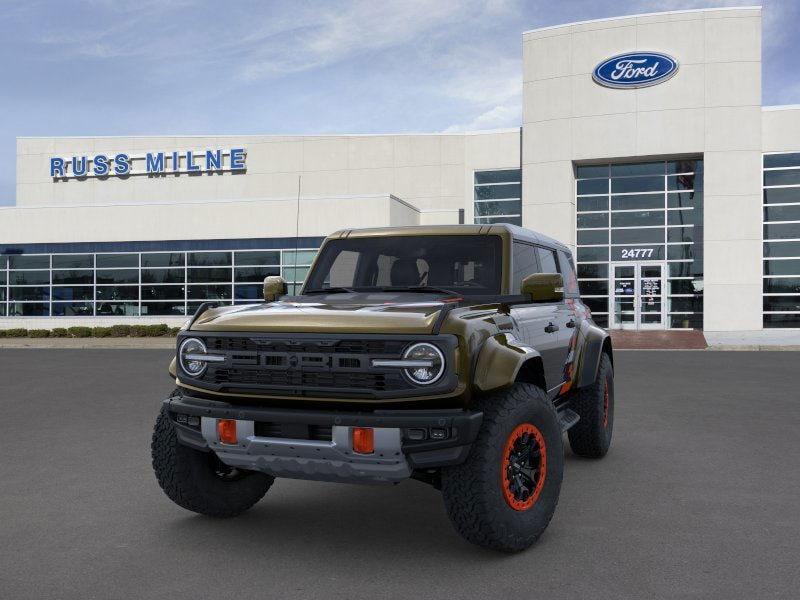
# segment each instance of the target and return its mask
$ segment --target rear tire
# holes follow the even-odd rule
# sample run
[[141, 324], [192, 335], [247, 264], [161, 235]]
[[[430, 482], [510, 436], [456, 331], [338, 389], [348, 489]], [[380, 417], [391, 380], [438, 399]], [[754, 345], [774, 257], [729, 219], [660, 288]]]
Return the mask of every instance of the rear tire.
[[579, 422], [568, 430], [568, 435], [571, 449], [576, 455], [588, 458], [601, 458], [607, 454], [612, 440], [614, 411], [614, 376], [612, 363], [608, 354], [602, 353], [596, 379], [592, 385], [578, 390], [572, 402], [572, 407], [580, 417]]
[[263, 497], [275, 479], [262, 473], [236, 470], [223, 464], [213, 451], [203, 452], [184, 446], [178, 442], [174, 424], [170, 419], [166, 411], [162, 410], [158, 417], [154, 430], [151, 447], [153, 469], [160, 486], [171, 500], [187, 510], [213, 517], [232, 517], [240, 514], [250, 508]]
[[516, 383], [510, 389], [487, 396], [479, 401], [478, 406], [484, 413], [481, 429], [465, 463], [442, 469], [442, 491], [446, 509], [454, 527], [470, 543], [506, 552], [519, 552], [531, 546], [542, 534], [552, 518], [558, 501], [563, 472], [563, 449], [561, 432], [555, 409], [542, 390], [532, 384]]

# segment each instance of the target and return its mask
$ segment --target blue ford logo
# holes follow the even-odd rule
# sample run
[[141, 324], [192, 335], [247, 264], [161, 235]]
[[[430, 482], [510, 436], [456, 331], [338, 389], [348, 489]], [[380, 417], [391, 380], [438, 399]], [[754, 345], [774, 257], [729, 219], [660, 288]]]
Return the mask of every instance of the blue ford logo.
[[672, 77], [678, 71], [678, 64], [675, 59], [665, 54], [650, 52], [635, 52], [618, 55], [610, 58], [601, 63], [594, 69], [593, 78], [598, 84], [612, 88], [640, 88], [658, 84]]

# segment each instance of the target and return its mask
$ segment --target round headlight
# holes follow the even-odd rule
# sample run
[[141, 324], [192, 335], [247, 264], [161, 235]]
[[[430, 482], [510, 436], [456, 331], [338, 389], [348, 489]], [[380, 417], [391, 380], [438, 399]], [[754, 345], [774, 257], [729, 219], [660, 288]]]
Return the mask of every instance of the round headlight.
[[207, 364], [205, 361], [191, 360], [187, 359], [187, 355], [196, 354], [206, 354], [206, 346], [200, 339], [194, 338], [188, 338], [181, 343], [179, 350], [179, 361], [184, 372], [193, 377], [199, 377], [205, 371]]
[[445, 369], [445, 360], [441, 351], [434, 345], [427, 343], [418, 343], [409, 347], [403, 355], [403, 359], [411, 361], [419, 361], [426, 366], [417, 366], [406, 368], [405, 373], [413, 382], [419, 385], [429, 385], [439, 380], [443, 374]]

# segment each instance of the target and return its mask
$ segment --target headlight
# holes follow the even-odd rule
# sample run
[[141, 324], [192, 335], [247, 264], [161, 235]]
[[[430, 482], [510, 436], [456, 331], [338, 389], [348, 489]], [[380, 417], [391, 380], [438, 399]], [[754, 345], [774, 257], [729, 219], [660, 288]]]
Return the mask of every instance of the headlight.
[[189, 355], [206, 354], [206, 346], [200, 339], [194, 338], [188, 338], [181, 343], [178, 354], [179, 361], [183, 371], [193, 377], [199, 377], [205, 370], [207, 365], [207, 361], [193, 360]]
[[419, 385], [428, 385], [433, 383], [440, 379], [444, 372], [445, 368], [445, 361], [442, 352], [434, 345], [427, 343], [418, 343], [409, 347], [403, 355], [403, 359], [407, 361], [419, 361], [419, 365], [407, 368], [404, 370], [407, 376], [415, 383]]

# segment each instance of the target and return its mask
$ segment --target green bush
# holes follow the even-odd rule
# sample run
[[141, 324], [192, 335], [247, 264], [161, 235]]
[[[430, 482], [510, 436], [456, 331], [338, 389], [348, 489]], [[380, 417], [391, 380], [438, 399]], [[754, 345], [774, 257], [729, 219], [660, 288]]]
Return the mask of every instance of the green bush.
[[58, 337], [60, 338], [69, 337], [68, 329], [64, 328], [53, 328], [50, 333], [50, 337]]
[[169, 335], [174, 337], [177, 336], [177, 335], [180, 330], [180, 328], [178, 327], [172, 327], [170, 328], [169, 329]]
[[147, 337], [158, 337], [167, 335], [169, 332], [169, 327], [165, 324], [159, 324], [155, 325], [147, 325]]
[[112, 331], [110, 327], [93, 327], [91, 332], [91, 336], [95, 338], [103, 338], [112, 336]]
[[5, 330], [0, 330], [0, 338], [6, 337], [6, 335]]
[[5, 330], [5, 337], [14, 338], [27, 337], [28, 333], [28, 330], [24, 328], [13, 328]]
[[76, 327], [71, 327], [67, 330], [70, 336], [76, 338], [84, 338], [91, 337], [92, 333], [92, 328], [83, 326], [74, 326]]
[[143, 325], [131, 325], [130, 328], [130, 337], [147, 337], [147, 326]]
[[50, 330], [44, 329], [29, 329], [28, 332], [28, 337], [33, 338], [45, 338], [50, 337]]
[[109, 334], [113, 337], [127, 337], [131, 335], [131, 325], [119, 325], [113, 325], [109, 328], [111, 333]]

